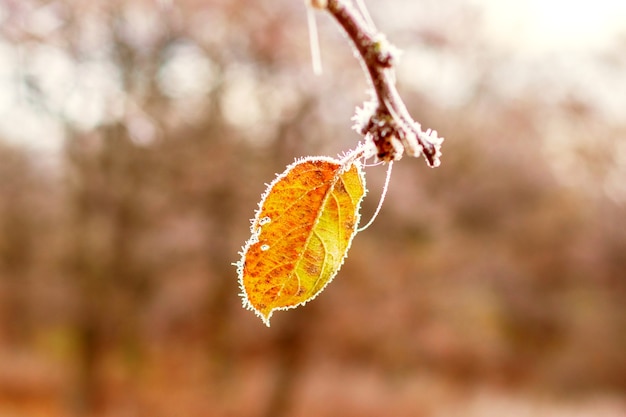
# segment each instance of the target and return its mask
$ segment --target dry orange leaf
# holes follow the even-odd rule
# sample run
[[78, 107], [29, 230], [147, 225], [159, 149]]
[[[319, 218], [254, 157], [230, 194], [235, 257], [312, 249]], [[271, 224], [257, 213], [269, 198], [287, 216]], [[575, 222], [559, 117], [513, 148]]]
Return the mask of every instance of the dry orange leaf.
[[334, 277], [342, 265], [357, 229], [360, 203], [366, 192], [364, 175], [360, 163], [355, 160], [341, 161], [329, 158], [318, 157], [301, 159], [292, 164], [269, 185], [260, 203], [251, 227], [252, 237], [243, 248], [242, 257], [237, 265], [244, 306], [255, 311], [268, 327], [273, 311], [294, 308], [316, 297]]

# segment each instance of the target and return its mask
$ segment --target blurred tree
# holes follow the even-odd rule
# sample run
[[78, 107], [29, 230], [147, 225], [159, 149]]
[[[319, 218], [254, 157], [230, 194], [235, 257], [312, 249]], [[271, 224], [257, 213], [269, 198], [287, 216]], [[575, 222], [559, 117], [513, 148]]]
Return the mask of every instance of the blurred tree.
[[0, 302], [2, 323], [0, 340], [10, 346], [22, 346], [28, 341], [31, 329], [30, 274], [34, 255], [36, 234], [36, 217], [33, 211], [33, 195], [39, 186], [37, 176], [26, 153], [20, 150], [2, 146], [0, 150], [0, 194], [2, 198], [0, 202], [0, 283], [3, 295]]

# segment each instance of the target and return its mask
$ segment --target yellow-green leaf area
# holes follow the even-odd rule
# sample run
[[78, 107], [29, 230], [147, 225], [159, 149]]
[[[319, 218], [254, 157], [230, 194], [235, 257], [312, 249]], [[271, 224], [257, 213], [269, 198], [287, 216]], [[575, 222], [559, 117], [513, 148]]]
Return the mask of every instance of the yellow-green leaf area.
[[347, 163], [329, 158], [307, 158], [294, 163], [270, 185], [264, 195], [251, 227], [252, 237], [244, 248], [239, 266], [239, 277], [245, 306], [254, 310], [268, 326], [271, 315], [276, 310], [294, 308], [309, 301], [322, 291], [337, 273], [344, 260], [358, 225], [360, 203], [366, 191], [364, 177], [360, 164], [354, 161]]

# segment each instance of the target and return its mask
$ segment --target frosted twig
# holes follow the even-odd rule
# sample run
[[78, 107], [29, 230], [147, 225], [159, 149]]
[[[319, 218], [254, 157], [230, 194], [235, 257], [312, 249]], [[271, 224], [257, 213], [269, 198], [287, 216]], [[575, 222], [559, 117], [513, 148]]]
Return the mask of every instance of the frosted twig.
[[348, 0], [317, 0], [317, 6], [328, 11], [342, 27], [352, 42], [363, 64], [374, 92], [374, 99], [357, 111], [356, 126], [360, 133], [367, 139], [373, 141], [378, 151], [377, 157], [386, 161], [399, 160], [405, 150], [408, 155], [416, 157], [423, 153], [429, 166], [435, 167], [440, 164], [440, 149], [443, 138], [438, 138], [435, 131], [422, 131], [420, 124], [414, 121], [410, 115], [396, 88], [394, 68], [398, 59], [399, 51], [387, 41], [384, 35], [376, 30], [373, 24], [366, 22], [369, 15], [362, 0], [356, 0], [361, 11], [357, 12]]

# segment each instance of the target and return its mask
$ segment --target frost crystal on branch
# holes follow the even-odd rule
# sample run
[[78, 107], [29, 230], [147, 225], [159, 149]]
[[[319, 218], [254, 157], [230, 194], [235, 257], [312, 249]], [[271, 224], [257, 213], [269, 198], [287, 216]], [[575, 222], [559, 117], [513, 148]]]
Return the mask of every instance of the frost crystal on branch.
[[443, 138], [438, 137], [436, 131], [422, 131], [420, 124], [414, 121], [410, 115], [396, 88], [394, 66], [397, 63], [400, 51], [387, 41], [384, 35], [378, 32], [372, 24], [367, 24], [363, 18], [365, 6], [362, 1], [358, 3], [362, 11], [360, 16], [347, 0], [326, 0], [326, 8], [342, 27], [351, 40], [365, 69], [374, 92], [374, 98], [364, 104], [362, 108], [358, 108], [353, 119], [355, 129], [376, 146], [378, 157], [385, 161], [399, 160], [405, 151], [408, 156], [418, 157], [423, 153], [429, 166], [434, 167], [439, 165], [440, 150]]
[[444, 138], [438, 136], [437, 131], [429, 128], [425, 132], [420, 130], [419, 137], [420, 141], [425, 143], [429, 143], [433, 145], [433, 148], [435, 152], [434, 159], [433, 167], [436, 167], [440, 165], [441, 148]]
[[352, 118], [353, 123], [353, 129], [360, 134], [365, 134], [365, 130], [368, 125], [370, 121], [374, 116], [379, 105], [374, 90], [369, 90], [370, 96], [371, 94], [371, 99], [363, 103], [363, 107], [357, 107], [355, 110], [355, 114]]
[[386, 68], [391, 68], [399, 62], [399, 58], [401, 54], [401, 50], [389, 42], [384, 34], [379, 33], [374, 36], [372, 48], [375, 53], [376, 61], [382, 66]]

